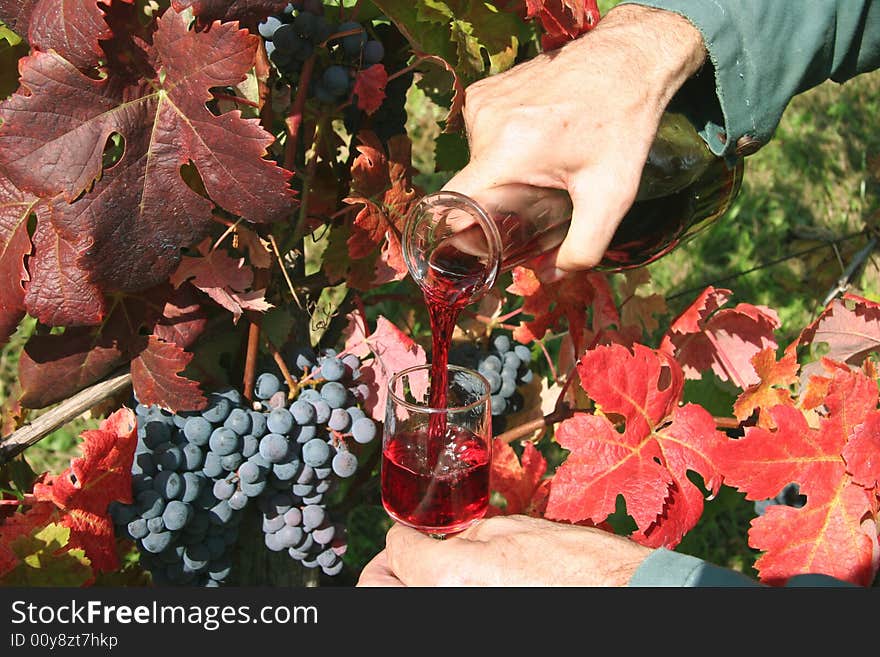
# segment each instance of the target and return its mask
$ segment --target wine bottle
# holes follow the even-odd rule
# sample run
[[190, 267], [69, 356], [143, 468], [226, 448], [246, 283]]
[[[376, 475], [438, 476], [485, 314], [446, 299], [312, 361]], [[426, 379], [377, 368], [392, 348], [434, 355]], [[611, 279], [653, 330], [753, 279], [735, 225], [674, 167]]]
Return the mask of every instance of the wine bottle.
[[[467, 281], [470, 301], [476, 300], [493, 285], [498, 275], [558, 247], [567, 233], [572, 214], [572, 202], [566, 191], [523, 185], [505, 185], [481, 193], [479, 200], [447, 189], [429, 194], [419, 200], [406, 219], [403, 232], [403, 255], [410, 273], [421, 286], [437, 278]], [[685, 115], [667, 111], [661, 119], [657, 134], [644, 166], [636, 199], [622, 220], [596, 270], [612, 272], [639, 267], [655, 261], [695, 235], [726, 213], [740, 190], [744, 167], [742, 157], [731, 164], [712, 153]]]

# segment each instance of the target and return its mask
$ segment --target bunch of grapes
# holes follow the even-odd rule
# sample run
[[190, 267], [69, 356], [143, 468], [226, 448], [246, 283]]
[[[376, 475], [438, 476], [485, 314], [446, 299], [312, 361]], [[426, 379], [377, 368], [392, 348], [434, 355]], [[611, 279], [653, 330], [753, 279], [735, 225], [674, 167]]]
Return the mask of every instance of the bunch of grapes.
[[[303, 63], [314, 54], [318, 48], [323, 48], [325, 54], [318, 59], [309, 84], [308, 96], [326, 103], [338, 103], [348, 98], [353, 88], [354, 76], [360, 70], [382, 61], [385, 55], [382, 41], [369, 37], [364, 25], [355, 21], [346, 21], [337, 25], [326, 18], [322, 0], [301, 0], [289, 4], [282, 14], [266, 18], [258, 27], [259, 33], [265, 41], [266, 50], [270, 60], [282, 78], [292, 85], [299, 83]], [[339, 38], [329, 39], [333, 34], [347, 33]]]
[[137, 405], [138, 443], [132, 468], [134, 503], [129, 505], [115, 503], [110, 509], [118, 534], [136, 541], [145, 567], [152, 573], [155, 583], [218, 586], [228, 579], [232, 562], [230, 550], [236, 543], [243, 513], [252, 499], [262, 514], [266, 547], [274, 551], [285, 551], [308, 568], [320, 568], [327, 576], [341, 573], [346, 542], [343, 528], [330, 517], [324, 497], [336, 482], [357, 472], [359, 446], [372, 442], [379, 432], [376, 424], [360, 407], [369, 389], [360, 380], [360, 360], [354, 355], [337, 356], [331, 349], [318, 354], [310, 350], [302, 350], [296, 389], [291, 390], [275, 372], [262, 372], [255, 381], [255, 401], [250, 404], [233, 388], [211, 394], [205, 410], [173, 414], [154, 406]]
[[521, 410], [525, 401], [520, 389], [534, 379], [534, 372], [531, 367], [532, 355], [529, 348], [521, 344], [515, 344], [506, 332], [494, 332], [486, 345], [481, 347], [474, 343], [465, 343], [451, 348], [448, 362], [477, 370], [486, 378], [490, 386], [493, 434], [502, 433], [506, 428], [506, 417]]

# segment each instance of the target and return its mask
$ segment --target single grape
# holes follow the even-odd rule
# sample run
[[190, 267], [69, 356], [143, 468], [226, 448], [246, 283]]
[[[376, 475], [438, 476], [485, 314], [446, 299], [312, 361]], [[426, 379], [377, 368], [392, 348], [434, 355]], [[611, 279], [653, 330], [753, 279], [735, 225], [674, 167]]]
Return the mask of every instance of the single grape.
[[377, 63], [381, 62], [384, 57], [384, 47], [381, 41], [371, 39], [366, 42], [363, 53], [363, 64], [368, 67]]
[[282, 22], [280, 19], [274, 16], [269, 16], [258, 25], [258, 32], [264, 39], [271, 40], [273, 34], [277, 28], [281, 26]]
[[320, 398], [310, 402], [315, 409], [315, 419], [314, 423], [319, 425], [326, 424], [329, 420], [333, 409], [330, 408], [329, 404], [323, 399]]
[[209, 442], [210, 450], [221, 456], [224, 456], [240, 450], [241, 446], [241, 437], [229, 428], [222, 426], [218, 426], [212, 433]]
[[355, 441], [360, 444], [366, 444], [375, 439], [378, 433], [378, 428], [373, 419], [365, 416], [354, 421], [351, 427], [351, 434]]
[[193, 515], [193, 508], [188, 504], [178, 500], [173, 500], [167, 504], [162, 516], [166, 528], [172, 531], [182, 529], [191, 519]]
[[360, 23], [353, 21], [348, 21], [339, 25], [338, 30], [340, 32], [355, 30], [361, 30], [357, 33], [342, 37], [341, 41], [344, 52], [350, 57], [358, 57], [367, 40], [367, 36]]
[[251, 434], [248, 434], [242, 437], [242, 442], [241, 453], [244, 458], [247, 459], [257, 453], [259, 449], [259, 438]]
[[[329, 381], [338, 381], [342, 380], [346, 373], [346, 365], [341, 358], [336, 356], [325, 358], [320, 364], [320, 373], [322, 377]], [[344, 67], [336, 66], [325, 70], [324, 77], [327, 78], [329, 71], [337, 69], [341, 70], [341, 73], [334, 72], [331, 77], [338, 77], [340, 80], [333, 80], [341, 87], [341, 91], [336, 95], [344, 95], [348, 87], [348, 72]], [[334, 87], [327, 81], [328, 88], [332, 90]]]
[[303, 526], [308, 530], [313, 530], [322, 524], [327, 516], [324, 507], [317, 505], [307, 505], [302, 508]]
[[291, 404], [289, 411], [296, 423], [300, 425], [307, 425], [315, 423], [317, 416], [317, 412], [314, 406], [311, 402], [298, 399]]
[[348, 395], [347, 389], [339, 381], [329, 381], [323, 385], [320, 392], [323, 399], [328, 403], [331, 408], [342, 408], [346, 406], [346, 402]]
[[178, 499], [183, 496], [185, 485], [184, 479], [176, 472], [170, 470], [166, 470], [159, 473], [153, 480], [153, 488], [166, 500]]
[[215, 425], [221, 424], [231, 412], [233, 406], [231, 401], [227, 398], [217, 393], [212, 393], [209, 397], [209, 405], [202, 412], [202, 417]]
[[346, 410], [342, 408], [333, 409], [327, 422], [327, 426], [334, 431], [345, 432], [349, 429], [352, 423], [352, 418]]
[[304, 532], [301, 527], [297, 526], [284, 525], [277, 533], [277, 537], [282, 545], [282, 549], [288, 549], [300, 543], [304, 536]]
[[493, 337], [492, 343], [497, 352], [503, 354], [511, 349], [511, 341], [509, 337], [505, 334], [499, 334]]
[[314, 468], [324, 465], [330, 458], [330, 447], [325, 440], [318, 438], [314, 438], [303, 445], [302, 452], [303, 461], [308, 465]]
[[326, 525], [313, 529], [311, 534], [315, 541], [316, 542], [321, 545], [329, 545], [336, 533], [336, 526], [332, 524], [326, 524]]
[[184, 425], [183, 431], [185, 436], [190, 443], [200, 446], [203, 446], [208, 444], [213, 428], [212, 424], [202, 416], [192, 416], [187, 419]]
[[299, 507], [293, 506], [283, 514], [283, 520], [285, 524], [292, 526], [299, 526], [302, 522], [302, 513]]
[[244, 462], [244, 458], [241, 452], [234, 452], [230, 454], [222, 456], [220, 460], [221, 466], [225, 471], [230, 472], [237, 470], [240, 465]]
[[322, 571], [329, 576], [335, 576], [341, 573], [344, 567], [344, 563], [340, 558], [333, 566], [327, 567], [322, 567]]
[[228, 500], [236, 490], [236, 484], [229, 479], [219, 479], [214, 482], [212, 491], [215, 497], [219, 500]]
[[262, 525], [262, 529], [264, 533], [273, 533], [278, 531], [286, 524], [283, 515], [273, 515], [269, 516], [264, 514]]
[[287, 438], [283, 435], [276, 433], [268, 433], [260, 440], [259, 454], [270, 463], [278, 463], [283, 461], [288, 455], [289, 446]]
[[145, 550], [151, 553], [156, 554], [160, 553], [170, 546], [172, 538], [172, 534], [168, 531], [156, 532], [158, 533], [151, 532], [149, 533], [141, 539], [141, 544]]
[[339, 451], [333, 458], [331, 464], [332, 469], [335, 474], [342, 478], [346, 478], [351, 476], [356, 472], [358, 465], [358, 460], [355, 454], [348, 451]]
[[127, 524], [126, 529], [130, 537], [135, 540], [141, 539], [149, 533], [148, 524], [148, 520], [142, 517], [140, 517], [132, 520]]
[[241, 436], [248, 434], [251, 430], [252, 423], [250, 414], [245, 408], [234, 408], [224, 422], [224, 426], [230, 429]]
[[261, 468], [258, 464], [252, 461], [246, 461], [240, 465], [237, 472], [241, 481], [247, 483], [253, 483], [265, 477], [265, 469]]
[[243, 510], [247, 504], [249, 497], [243, 490], [237, 490], [229, 497], [228, 502], [229, 506], [234, 510]]
[[220, 476], [224, 471], [221, 461], [221, 456], [211, 450], [205, 456], [205, 460], [202, 469], [204, 475], [210, 478], [214, 478]]
[[200, 476], [197, 472], [184, 472], [182, 476], [184, 483], [184, 491], [180, 498], [181, 501], [189, 503], [190, 502], [194, 502], [198, 497], [202, 488], [203, 484], [207, 481], [204, 476]]
[[336, 564], [339, 560], [339, 556], [330, 548], [327, 548], [319, 553], [316, 557], [316, 561], [323, 567], [327, 567], [328, 568]]
[[201, 468], [204, 464], [205, 454], [201, 447], [192, 443], [186, 443], [181, 450], [183, 458], [182, 469], [189, 472], [195, 471]]
[[267, 415], [267, 428], [269, 432], [279, 434], [288, 434], [294, 425], [295, 421], [294, 415], [286, 408], [282, 407], [275, 408]]
[[298, 474], [303, 464], [297, 459], [292, 459], [282, 463], [277, 463], [273, 465], [272, 474], [276, 477], [279, 482], [284, 483], [292, 481]]

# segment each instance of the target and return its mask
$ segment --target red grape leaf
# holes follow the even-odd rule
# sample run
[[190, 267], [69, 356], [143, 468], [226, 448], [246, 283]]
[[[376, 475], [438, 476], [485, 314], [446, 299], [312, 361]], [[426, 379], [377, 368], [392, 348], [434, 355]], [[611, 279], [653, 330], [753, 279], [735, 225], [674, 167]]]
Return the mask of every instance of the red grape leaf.
[[402, 135], [394, 136], [389, 140], [387, 154], [379, 138], [371, 131], [362, 131], [358, 136], [361, 143], [357, 148], [358, 154], [352, 166], [352, 195], [342, 200], [349, 204], [363, 206], [355, 217], [351, 235], [347, 242], [351, 259], [357, 259], [370, 255], [387, 240], [393, 257], [386, 262], [403, 277], [407, 272], [402, 256], [399, 238], [405, 218], [418, 198], [419, 193], [412, 183], [413, 172], [411, 154], [412, 145], [408, 137]]
[[28, 30], [32, 15], [36, 6], [40, 0], [0, 0], [0, 19], [7, 26], [23, 38], [27, 38]]
[[[824, 356], [856, 367], [860, 366], [870, 353], [880, 351], [880, 305], [856, 295], [848, 294], [842, 299], [834, 299], [813, 323], [802, 331], [799, 341], [801, 346], [821, 343], [825, 343], [828, 349]], [[818, 362], [812, 362], [804, 366], [803, 375], [808, 378], [822, 368]]]
[[68, 327], [62, 334], [34, 335], [30, 337], [19, 358], [18, 376], [22, 391], [20, 402], [25, 408], [42, 408], [67, 398], [87, 386], [101, 379], [123, 364], [126, 356], [121, 345], [113, 338], [112, 324], [111, 331], [86, 327]]
[[191, 285], [185, 284], [173, 290], [164, 306], [162, 316], [154, 327], [154, 334], [161, 340], [174, 343], [185, 349], [191, 346], [204, 331], [207, 324], [207, 316], [203, 307], [196, 298], [194, 290]]
[[[27, 38], [33, 48], [44, 51], [54, 50], [61, 56], [78, 68], [85, 69], [97, 66], [104, 54], [99, 42], [108, 39], [112, 36], [111, 28], [104, 19], [104, 13], [98, 5], [100, 0], [38, 0], [31, 13]], [[118, 2], [126, 2], [131, 4], [132, 0], [114, 0]]]
[[185, 378], [179, 375], [194, 357], [176, 344], [162, 341], [154, 335], [149, 335], [147, 346], [131, 363], [132, 386], [136, 397], [140, 403], [147, 405], [154, 404], [173, 411], [184, 410], [198, 410], [207, 406], [207, 399], [202, 392], [197, 382]]
[[233, 321], [237, 323], [245, 309], [263, 312], [273, 307], [264, 298], [265, 290], [249, 290], [254, 278], [252, 268], [245, 264], [244, 258], [232, 258], [223, 248], [211, 249], [211, 238], [207, 238], [196, 247], [201, 256], [183, 256], [177, 269], [172, 275], [170, 281], [176, 287], [189, 280], [193, 286], [207, 294], [219, 305], [233, 313]]
[[[765, 553], [755, 562], [761, 578], [767, 584], [780, 584], [793, 575], [805, 573], [822, 573], [862, 585], [869, 585], [877, 571], [877, 561], [873, 555], [877, 540], [876, 517], [877, 506], [876, 493], [856, 483], [843, 457], [851, 440], [857, 439], [856, 448], [876, 450], [876, 442], [864, 440], [865, 423], [876, 427], [878, 393], [875, 381], [859, 372], [837, 369], [833, 374], [825, 404], [827, 412], [816, 428], [811, 427], [800, 410], [792, 406], [780, 405], [770, 410], [775, 428], [747, 427], [743, 438], [727, 441], [717, 453], [726, 484], [737, 487], [750, 501], [773, 498], [789, 483], [797, 483], [807, 502], [799, 509], [774, 505], [753, 521], [749, 536], [750, 546]], [[876, 454], [860, 454], [863, 463], [878, 458]], [[871, 468], [857, 468], [863, 478]], [[863, 522], [871, 517], [868, 529]]]
[[777, 362], [774, 349], [765, 349], [757, 353], [751, 360], [760, 381], [750, 386], [741, 393], [736, 400], [733, 407], [735, 417], [742, 421], [748, 419], [755, 410], [760, 410], [758, 421], [760, 426], [765, 426], [766, 411], [778, 404], [793, 405], [791, 387], [797, 383], [799, 366], [797, 360], [796, 343], [792, 343], [786, 350], [782, 358]]
[[131, 466], [137, 441], [136, 417], [130, 409], [123, 407], [101, 422], [99, 428], [82, 432], [82, 456], [72, 459], [70, 467], [58, 476], [47, 475], [43, 481], [34, 485], [34, 495], [38, 501], [50, 501], [66, 513], [61, 518], [61, 524], [70, 529], [70, 547], [82, 547], [97, 572], [116, 570], [119, 565], [113, 526], [107, 507], [113, 501], [131, 504], [132, 500]]
[[168, 324], [162, 318], [166, 305], [173, 293], [170, 285], [166, 284], [137, 294], [117, 297], [105, 320], [97, 327], [68, 327], [60, 334], [36, 334], [30, 337], [20, 357], [18, 377], [22, 388], [21, 405], [30, 408], [41, 408], [66, 398], [102, 378], [144, 349], [147, 343], [143, 335], [153, 332], [158, 322]]
[[214, 20], [229, 21], [238, 20], [248, 24], [259, 21], [269, 15], [280, 14], [288, 4], [288, 0], [172, 0], [172, 6], [179, 10], [189, 7], [193, 7], [193, 13], [204, 23], [208, 23]]
[[853, 482], [867, 489], [877, 489], [880, 485], [880, 413], [870, 413], [863, 423], [855, 427], [849, 440], [842, 453], [847, 466], [847, 470], [852, 476]]
[[550, 480], [544, 477], [547, 471], [547, 463], [540, 451], [536, 449], [532, 442], [526, 441], [523, 447], [522, 459], [518, 458], [512, 446], [496, 437], [493, 441], [490, 480], [490, 489], [501, 494], [507, 503], [500, 509], [495, 506], [490, 507], [490, 515], [526, 514], [538, 516], [542, 515], [546, 502], [550, 484]]
[[752, 357], [760, 351], [769, 347], [777, 348], [774, 332], [780, 325], [777, 313], [770, 308], [748, 304], [738, 304], [734, 309], [720, 309], [729, 299], [730, 291], [708, 286], [693, 304], [674, 320], [663, 339], [661, 348], [675, 355], [688, 379], [701, 379], [703, 371], [710, 369], [723, 381], [729, 380], [742, 389], [759, 382], [759, 377], [751, 362]]
[[514, 281], [505, 291], [524, 297], [522, 312], [527, 315], [531, 315], [534, 319], [521, 322], [514, 332], [515, 339], [525, 344], [542, 339], [548, 330], [569, 330], [574, 340], [575, 347], [578, 352], [584, 348], [583, 338], [587, 320], [587, 311], [597, 299], [596, 290], [606, 288], [607, 282], [604, 275], [596, 273], [576, 276], [567, 276], [557, 281], [548, 283], [540, 280], [534, 270], [523, 267], [515, 267], [512, 273]]
[[554, 49], [590, 30], [599, 22], [600, 14], [596, 0], [526, 0], [527, 17], [539, 19], [544, 31], [542, 38], [542, 47], [545, 51]]
[[[395, 373], [407, 368], [428, 363], [424, 349], [381, 314], [377, 319], [376, 328], [365, 340], [374, 356], [364, 363], [361, 369], [362, 375], [369, 388], [370, 393], [364, 403], [366, 411], [377, 421], [384, 421], [388, 381]], [[413, 379], [413, 394], [418, 397], [426, 392], [428, 382], [426, 377], [421, 388], [419, 380]]]
[[[267, 269], [271, 267], [274, 261], [269, 241], [264, 240], [254, 231], [244, 226], [239, 225], [236, 229], [236, 233], [240, 248], [247, 252], [250, 263], [253, 267]], [[310, 196], [310, 200], [314, 197]]]
[[[58, 231], [48, 212], [41, 209], [38, 213], [39, 217], [33, 239], [35, 253], [29, 260], [30, 279], [24, 296], [27, 312], [48, 326], [69, 326], [96, 325], [104, 320], [107, 311], [105, 298], [100, 288], [91, 282], [91, 273], [79, 265], [81, 253], [79, 239], [69, 240]], [[62, 201], [56, 201], [56, 204], [68, 205]]]
[[25, 290], [22, 283], [29, 280], [24, 258], [31, 253], [32, 245], [28, 230], [28, 220], [38, 202], [36, 197], [20, 191], [4, 177], [0, 175], [0, 280], [5, 281], [0, 287], [0, 344], [6, 343], [12, 332], [25, 313]]
[[356, 76], [353, 93], [357, 98], [357, 107], [371, 116], [382, 104], [385, 98], [385, 89], [388, 79], [387, 71], [382, 64], [375, 64], [359, 71]]
[[[63, 195], [70, 204], [53, 207], [52, 217], [56, 230], [79, 251], [78, 266], [93, 273], [92, 282], [111, 290], [138, 290], [164, 280], [178, 264], [180, 247], [190, 246], [205, 236], [212, 224], [212, 202], [253, 222], [271, 222], [288, 217], [295, 194], [287, 183], [291, 174], [263, 157], [274, 138], [260, 127], [258, 119], [243, 119], [238, 110], [215, 116], [207, 109], [212, 87], [238, 84], [252, 67], [259, 38], [231, 23], [215, 24], [209, 31], [189, 31], [185, 17], [169, 9], [160, 17], [149, 53], [157, 69], [153, 78], [140, 83], [110, 71], [104, 79], [89, 78], [55, 52], [35, 52], [21, 62], [21, 88], [0, 106], [0, 164], [17, 187], [41, 196]], [[102, 172], [102, 156], [108, 139], [116, 133], [124, 140], [124, 153], [114, 165]], [[193, 190], [203, 188], [210, 200]]]
[[[547, 510], [547, 518], [570, 521], [601, 523], [615, 511], [617, 496], [622, 494], [639, 533], [633, 537], [645, 545], [674, 547], [697, 522], [703, 510], [703, 493], [686, 477], [689, 470], [701, 475], [708, 490], [714, 494], [721, 487], [721, 475], [714, 461], [714, 452], [723, 441], [709, 412], [694, 404], [681, 405], [684, 377], [678, 364], [668, 354], [636, 344], [632, 351], [621, 345], [601, 346], [584, 353], [577, 365], [582, 387], [605, 415], [579, 413], [560, 424], [556, 432], [558, 443], [571, 452], [553, 476]], [[621, 418], [625, 426], [620, 431], [609, 418]]]

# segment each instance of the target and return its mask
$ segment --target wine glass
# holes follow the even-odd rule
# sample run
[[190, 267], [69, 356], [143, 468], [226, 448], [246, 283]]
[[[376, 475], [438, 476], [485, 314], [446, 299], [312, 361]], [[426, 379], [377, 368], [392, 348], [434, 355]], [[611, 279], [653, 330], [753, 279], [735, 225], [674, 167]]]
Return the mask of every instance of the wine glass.
[[438, 383], [430, 374], [431, 365], [421, 365], [398, 372], [389, 380], [382, 448], [381, 485], [383, 506], [393, 519], [438, 538], [461, 531], [485, 515], [488, 508], [492, 434], [491, 429], [490, 384], [479, 372], [455, 365], [447, 365], [447, 385], [445, 391], [430, 391], [430, 382]]

